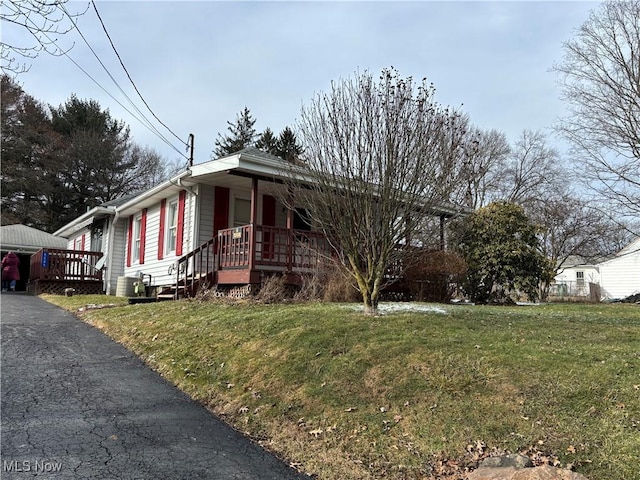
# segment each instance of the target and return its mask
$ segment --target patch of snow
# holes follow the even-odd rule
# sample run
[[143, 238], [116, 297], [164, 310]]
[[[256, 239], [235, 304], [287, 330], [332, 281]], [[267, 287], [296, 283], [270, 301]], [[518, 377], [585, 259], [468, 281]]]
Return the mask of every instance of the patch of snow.
[[[398, 313], [428, 313], [449, 314], [446, 310], [438, 306], [415, 302], [381, 302], [378, 306], [379, 315], [384, 315]], [[361, 305], [355, 305], [349, 306], [355, 310], [362, 311], [364, 307]]]

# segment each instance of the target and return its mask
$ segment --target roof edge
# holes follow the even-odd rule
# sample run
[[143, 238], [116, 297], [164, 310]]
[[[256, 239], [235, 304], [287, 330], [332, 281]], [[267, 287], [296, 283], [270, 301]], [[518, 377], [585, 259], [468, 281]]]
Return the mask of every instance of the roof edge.
[[86, 212], [72, 221], [55, 231], [52, 235], [66, 238], [85, 226], [86, 222], [90, 220], [97, 214], [101, 214], [101, 213], [109, 215], [115, 214], [115, 206], [104, 207], [102, 206], [97, 206]]

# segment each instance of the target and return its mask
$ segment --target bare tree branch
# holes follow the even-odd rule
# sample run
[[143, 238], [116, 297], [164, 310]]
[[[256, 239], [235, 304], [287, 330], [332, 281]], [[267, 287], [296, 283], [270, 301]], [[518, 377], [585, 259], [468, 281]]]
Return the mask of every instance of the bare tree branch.
[[[65, 55], [72, 47], [64, 48], [58, 44], [58, 37], [69, 33], [74, 27], [74, 20], [86, 12], [90, 4], [82, 11], [75, 13], [68, 13], [64, 5], [70, 0], [5, 0], [0, 13], [0, 19], [4, 25], [2, 38], [0, 42], [2, 72], [8, 74], [16, 74], [23, 73], [29, 70], [28, 59], [36, 58], [41, 52], [56, 56]], [[30, 43], [27, 39], [24, 45], [11, 41], [7, 41], [7, 37], [13, 33], [26, 32], [31, 39]]]
[[611, 201], [621, 215], [637, 216], [640, 212], [640, 0], [617, 0], [604, 2], [598, 10], [594, 11], [577, 32], [575, 38], [565, 43], [565, 55], [562, 62], [554, 66], [570, 114], [556, 127], [573, 145], [573, 151], [579, 171], [586, 184], [606, 200]]
[[416, 85], [411, 78], [401, 79], [396, 70], [384, 70], [378, 82], [368, 73], [359, 74], [355, 78], [333, 82], [331, 92], [318, 94], [310, 104], [303, 108], [299, 128], [304, 151], [299, 169], [308, 180], [307, 188], [300, 188], [296, 181], [288, 185], [296, 204], [309, 208], [312, 223], [328, 237], [341, 261], [347, 267], [362, 293], [366, 312], [375, 314], [381, 290], [394, 279], [388, 275], [390, 267], [406, 265], [406, 249], [397, 248], [416, 237], [421, 223], [421, 217], [438, 209], [439, 205], [449, 199], [459, 166], [467, 122], [457, 112], [434, 102], [434, 87], [424, 81]]

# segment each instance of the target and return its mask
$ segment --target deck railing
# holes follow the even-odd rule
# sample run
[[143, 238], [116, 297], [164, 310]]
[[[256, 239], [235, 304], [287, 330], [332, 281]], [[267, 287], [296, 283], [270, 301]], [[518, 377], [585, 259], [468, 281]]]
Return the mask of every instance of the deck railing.
[[242, 226], [218, 231], [218, 239], [219, 261], [220, 268], [248, 268], [250, 265], [250, 242], [253, 230], [252, 225], [246, 225]]
[[[218, 232], [219, 258], [220, 269], [249, 268], [252, 263], [251, 255], [254, 255], [253, 266], [274, 267], [290, 270], [289, 271], [316, 267], [324, 258], [331, 256], [331, 249], [329, 244], [321, 233], [258, 225], [246, 225], [238, 227], [222, 230]], [[253, 240], [253, 249], [251, 244]]]
[[30, 281], [41, 280], [62, 280], [85, 281], [102, 281], [102, 270], [95, 268], [96, 263], [103, 256], [103, 252], [93, 252], [46, 248], [38, 251], [30, 257]]
[[[200, 285], [202, 281], [207, 280], [211, 281], [213, 273], [217, 268], [217, 252], [216, 248], [218, 238], [216, 237], [206, 242], [178, 260], [177, 276], [176, 285], [185, 289], [184, 295], [193, 296], [196, 290]], [[176, 298], [179, 294], [176, 288]]]

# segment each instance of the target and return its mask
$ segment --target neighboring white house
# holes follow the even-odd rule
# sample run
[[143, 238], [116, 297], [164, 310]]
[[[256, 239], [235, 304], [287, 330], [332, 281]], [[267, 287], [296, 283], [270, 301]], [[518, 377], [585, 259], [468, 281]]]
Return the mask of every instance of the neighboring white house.
[[612, 299], [621, 299], [635, 294], [640, 293], [640, 237], [639, 237], [619, 252], [612, 258], [599, 264], [601, 292], [603, 298]]
[[578, 256], [569, 257], [564, 263], [554, 278], [554, 282], [550, 290], [550, 295], [561, 297], [590, 297], [590, 284], [599, 284], [599, 291], [598, 295], [602, 300], [622, 299], [640, 292], [640, 238], [638, 238], [612, 257], [597, 263], [588, 261]]
[[600, 267], [596, 264], [592, 263], [579, 256], [570, 256], [563, 264], [554, 278], [554, 283], [551, 287], [550, 295], [561, 297], [590, 297], [590, 284], [600, 284]]

